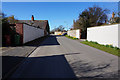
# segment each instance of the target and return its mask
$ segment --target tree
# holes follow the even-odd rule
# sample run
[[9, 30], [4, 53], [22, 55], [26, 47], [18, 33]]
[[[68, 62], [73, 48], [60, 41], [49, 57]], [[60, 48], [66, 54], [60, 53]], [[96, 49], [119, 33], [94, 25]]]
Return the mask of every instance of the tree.
[[2, 23], [2, 13], [0, 13], [0, 26]]
[[54, 31], [64, 31], [64, 29], [63, 25], [60, 25], [60, 26], [54, 29]]
[[6, 23], [7, 25], [8, 23], [8, 21], [6, 15], [4, 13], [0, 13], [0, 24]]
[[120, 12], [118, 12], [118, 17], [120, 17]]
[[0, 13], [0, 21], [2, 24], [7, 23], [13, 24], [18, 22], [18, 20], [14, 18], [14, 15], [7, 17], [6, 18], [6, 14], [2, 13]]
[[80, 24], [79, 25], [79, 20], [75, 20], [77, 21], [73, 20], [73, 27], [74, 29], [78, 29]]
[[55, 28], [49, 32], [53, 34], [55, 31], [62, 31], [60, 32], [66, 31], [63, 26], [63, 25], [58, 26], [60, 27]]
[[17, 23], [19, 21], [13, 17], [15, 16], [13, 15], [11, 16], [10, 16], [7, 18], [9, 23], [12, 24]]
[[[104, 23], [106, 21], [107, 17], [106, 13], [110, 12], [109, 11], [108, 9], [104, 9], [104, 10], [101, 8], [97, 6], [92, 6], [94, 7], [89, 7], [89, 8], [84, 10], [80, 15], [79, 13], [79, 19], [77, 20], [76, 21], [73, 25], [74, 25], [74, 28], [81, 28], [84, 32], [87, 28], [87, 27], [91, 27], [96, 26], [101, 24], [99, 23]], [[76, 26], [77, 24], [77, 27]]]
[[80, 13], [78, 18], [80, 18], [75, 21], [74, 19], [73, 24], [73, 29], [81, 29], [82, 31], [82, 37], [85, 38], [86, 38], [87, 30], [88, 27], [91, 27], [100, 25], [104, 23], [105, 21], [106, 23], [107, 18], [107, 14], [105, 14], [109, 12], [109, 10], [108, 9], [104, 9], [104, 10], [101, 8], [97, 6], [92, 6], [94, 7], [89, 7], [89, 8], [84, 10], [81, 14]]
[[0, 18], [2, 22], [1, 21], [2, 25], [2, 35], [10, 34], [11, 35], [16, 33], [14, 25], [12, 29], [10, 26], [10, 24], [13, 24], [17, 22], [17, 20], [13, 17], [15, 16], [5, 17], [7, 16], [3, 13], [0, 13]]

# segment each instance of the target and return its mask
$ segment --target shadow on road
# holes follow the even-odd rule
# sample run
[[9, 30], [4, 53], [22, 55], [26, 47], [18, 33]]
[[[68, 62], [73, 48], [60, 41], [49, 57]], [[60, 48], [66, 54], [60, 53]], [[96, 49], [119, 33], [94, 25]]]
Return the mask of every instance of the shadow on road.
[[6, 77], [4, 76], [7, 75], [9, 74], [9, 72], [13, 71], [11, 70], [15, 68], [17, 64], [18, 64], [26, 57], [22, 57], [12, 56], [2, 56], [2, 78]]
[[51, 36], [53, 35], [50, 36], [42, 37], [27, 43], [22, 46], [11, 47], [14, 49], [8, 49], [8, 51], [5, 47], [6, 50], [2, 53], [2, 64], [3, 68], [2, 66], [3, 70], [3, 74], [2, 72], [3, 76], [6, 74], [9, 74], [7, 73], [11, 70], [23, 60], [33, 51], [37, 48], [36, 47], [40, 46], [55, 45], [60, 45], [57, 40], [56, 36]]
[[45, 40], [43, 42], [40, 46], [49, 46], [56, 45], [60, 45], [59, 42], [58, 42], [56, 37], [57, 37], [59, 36], [52, 35], [50, 36]]
[[[22, 66], [19, 66], [22, 67], [22, 69], [19, 68], [17, 68], [16, 73], [15, 70], [14, 71], [15, 73], [13, 75], [12, 74], [8, 76], [11, 76], [12, 75], [12, 78], [8, 78], [8, 80], [14, 80], [15, 79], [15, 80], [19, 80], [20, 79], [20, 80], [26, 80], [27, 79], [27, 80], [36, 80], [37, 79], [37, 80], [49, 79], [50, 78], [52, 80], [56, 79], [57, 80], [58, 78], [65, 79], [65, 80], [67, 79], [67, 80], [79, 80], [79, 79], [82, 80], [83, 79], [83, 80], [96, 80], [96, 79], [99, 80], [99, 78], [103, 78], [102, 80], [106, 79], [104, 77], [106, 77], [106, 78], [108, 80], [107, 78], [109, 78], [109, 80], [111, 80], [112, 78], [111, 77], [113, 77], [113, 80], [118, 80], [118, 78], [117, 78], [118, 76], [116, 72], [112, 72], [112, 73], [105, 73], [105, 74], [100, 74], [98, 75], [97, 73], [95, 76], [89, 76], [87, 74], [90, 74], [90, 75], [96, 72], [98, 73], [107, 68], [111, 66], [108, 64], [99, 65], [99, 66], [95, 67], [96, 66], [90, 65], [89, 63], [84, 63], [82, 61], [77, 61], [77, 62], [75, 62], [75, 63], [71, 64], [71, 66], [69, 64], [64, 55], [44, 56], [43, 57], [29, 57], [28, 59], [27, 57], [15, 57], [15, 56], [6, 56], [6, 57], [4, 57], [4, 60], [5, 58], [9, 60], [14, 61], [16, 63], [16, 60], [21, 60], [22, 58], [26, 58], [26, 61], [23, 64]], [[7, 62], [4, 62], [2, 66], [3, 67], [3, 77], [4, 77], [4, 73], [5, 71], [8, 71], [8, 68], [12, 68], [10, 67], [10, 64], [7, 63]], [[82, 77], [76, 77], [76, 75], [74, 75], [79, 73]], [[16, 77], [19, 74], [21, 75], [19, 77]], [[73, 70], [78, 72], [75, 72], [74, 74]], [[75, 66], [71, 68], [71, 66]], [[23, 68], [25, 69], [22, 71]], [[74, 54], [71, 53], [72, 55]], [[22, 73], [20, 71], [22, 71]], [[103, 72], [104, 73], [104, 71]], [[78, 53], [77, 53], [78, 54]], [[12, 64], [13, 65], [13, 64]], [[4, 80], [4, 79], [3, 80]]]
[[[81, 76], [83, 76], [83, 78], [87, 77], [91, 77], [91, 76], [87, 76], [87, 74], [92, 73], [97, 74], [94, 72], [100, 72], [105, 69], [110, 67], [110, 64], [104, 64], [96, 67], [92, 65], [89, 64], [91, 63], [84, 63], [81, 61], [77, 61], [71, 64], [71, 65], [75, 67], [71, 68], [71, 67], [64, 56], [65, 55], [76, 55], [81, 53], [67, 53], [60, 55], [49, 56], [39, 57], [30, 57], [28, 58], [24, 55], [29, 54], [30, 54], [30, 49], [32, 52], [32, 46], [35, 47], [39, 46], [56, 45], [61, 45], [58, 42], [56, 37], [60, 37], [62, 36], [57, 36], [51, 35], [53, 36], [46, 37], [48, 38], [44, 40], [42, 44], [38, 43], [41, 41], [37, 40], [36, 41], [36, 42], [32, 44], [31, 43], [24, 45], [29, 47], [23, 47], [25, 48], [21, 49], [20, 48], [15, 51], [15, 49], [9, 51], [9, 53], [7, 52], [4, 53], [8, 55], [2, 56], [2, 66], [3, 72], [2, 70], [3, 78], [9, 72], [17, 65], [23, 60], [26, 59], [26, 63], [22, 66], [26, 66], [25, 69], [20, 76], [21, 78], [22, 76], [23, 80], [27, 80], [24, 78], [26, 77], [31, 80], [31, 77], [32, 78], [38, 78], [40, 80], [39, 78], [73, 78], [75, 78], [71, 80], [75, 80], [76, 78], [75, 74], [74, 73], [72, 69], [76, 69], [74, 71], [78, 71], [75, 73], [80, 73]], [[93, 78], [97, 77], [112, 76], [118, 76], [113, 74], [116, 72], [112, 73], [99, 74], [95, 76], [92, 76], [92, 77]], [[93, 80], [93, 79], [82, 79], [85, 80]], [[23, 51], [25, 50], [29, 52], [27, 52]], [[25, 74], [29, 74], [30, 75], [25, 75]], [[18, 72], [20, 71], [22, 70], [18, 70]], [[17, 80], [19, 80], [20, 79], [15, 79]], [[14, 79], [10, 79], [13, 80], [15, 80]], [[32, 80], [36, 80], [34, 79], [32, 79]]]
[[118, 72], [119, 71], [109, 72], [105, 72], [105, 69], [109, 69], [110, 67], [110, 63], [107, 64], [103, 63], [102, 65], [102, 63], [98, 65], [94, 66], [96, 65], [93, 65], [90, 63], [85, 62], [81, 60], [82, 61], [77, 61], [71, 64], [72, 67], [76, 74], [80, 74], [82, 77], [80, 78], [106, 78], [107, 80], [111, 80], [113, 77], [114, 80], [118, 80], [119, 75]]
[[[27, 79], [32, 79], [34, 80], [36, 77], [36, 79], [45, 78], [67, 78], [76, 80], [77, 79], [72, 69], [64, 56], [65, 55], [56, 55], [54, 56], [37, 57], [32, 57], [26, 58], [26, 60], [21, 67], [23, 66], [24, 70], [20, 75], [19, 79], [20, 78], [24, 80], [25, 79], [29, 80]], [[16, 64], [16, 60], [18, 60], [23, 58], [25, 57], [17, 57], [9, 56], [5, 56], [4, 59], [6, 58], [15, 62]], [[7, 62], [4, 62], [2, 66], [3, 68], [3, 76], [4, 78], [4, 74], [7, 70], [6, 69], [11, 65], [7, 65]], [[14, 80], [17, 74], [20, 74], [18, 73], [22, 70], [21, 69], [17, 69], [17, 71], [18, 72], [14, 73], [13, 78], [9, 79], [12, 80], [10, 79]]]

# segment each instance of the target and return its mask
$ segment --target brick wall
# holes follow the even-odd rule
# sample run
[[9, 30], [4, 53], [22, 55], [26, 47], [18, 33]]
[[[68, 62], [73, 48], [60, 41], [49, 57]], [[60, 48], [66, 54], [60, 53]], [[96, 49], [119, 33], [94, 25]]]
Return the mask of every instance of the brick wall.
[[16, 26], [16, 31], [20, 36], [20, 43], [23, 43], [23, 24], [21, 23], [17, 23]]

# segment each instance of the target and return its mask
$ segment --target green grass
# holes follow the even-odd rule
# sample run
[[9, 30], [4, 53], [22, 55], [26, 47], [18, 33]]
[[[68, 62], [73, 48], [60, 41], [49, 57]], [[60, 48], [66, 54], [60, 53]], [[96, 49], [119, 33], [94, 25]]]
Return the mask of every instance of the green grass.
[[70, 37], [72, 36], [65, 35], [65, 37], [75, 40], [78, 40], [78, 38]]
[[103, 45], [96, 43], [98, 42], [86, 41], [82, 41], [81, 43], [85, 44], [90, 46], [101, 50], [109, 53], [120, 57], [120, 49], [116, 47], [114, 47], [111, 45]]

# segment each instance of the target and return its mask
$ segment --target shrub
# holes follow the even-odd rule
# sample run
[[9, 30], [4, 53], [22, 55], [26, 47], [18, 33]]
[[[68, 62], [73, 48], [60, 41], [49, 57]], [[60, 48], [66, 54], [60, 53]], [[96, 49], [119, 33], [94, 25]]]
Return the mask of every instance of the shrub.
[[111, 45], [109, 45], [110, 48], [115, 48]]
[[104, 45], [107, 47], [109, 47], [109, 45]]
[[97, 42], [93, 42], [93, 43], [98, 44]]
[[106, 46], [102, 44], [101, 44], [101, 46]]
[[109, 44], [108, 46], [108, 44], [104, 46], [111, 48], [114, 48], [113, 45]]
[[114, 47], [115, 50], [120, 49], [118, 47]]
[[67, 37], [74, 40], [77, 40], [79, 38], [68, 36], [69, 35], [64, 35]]
[[[91, 43], [98, 44], [97, 42], [91, 41], [90, 40]], [[87, 42], [89, 42], [88, 40]]]
[[93, 43], [93, 41], [89, 41], [92, 43]]

